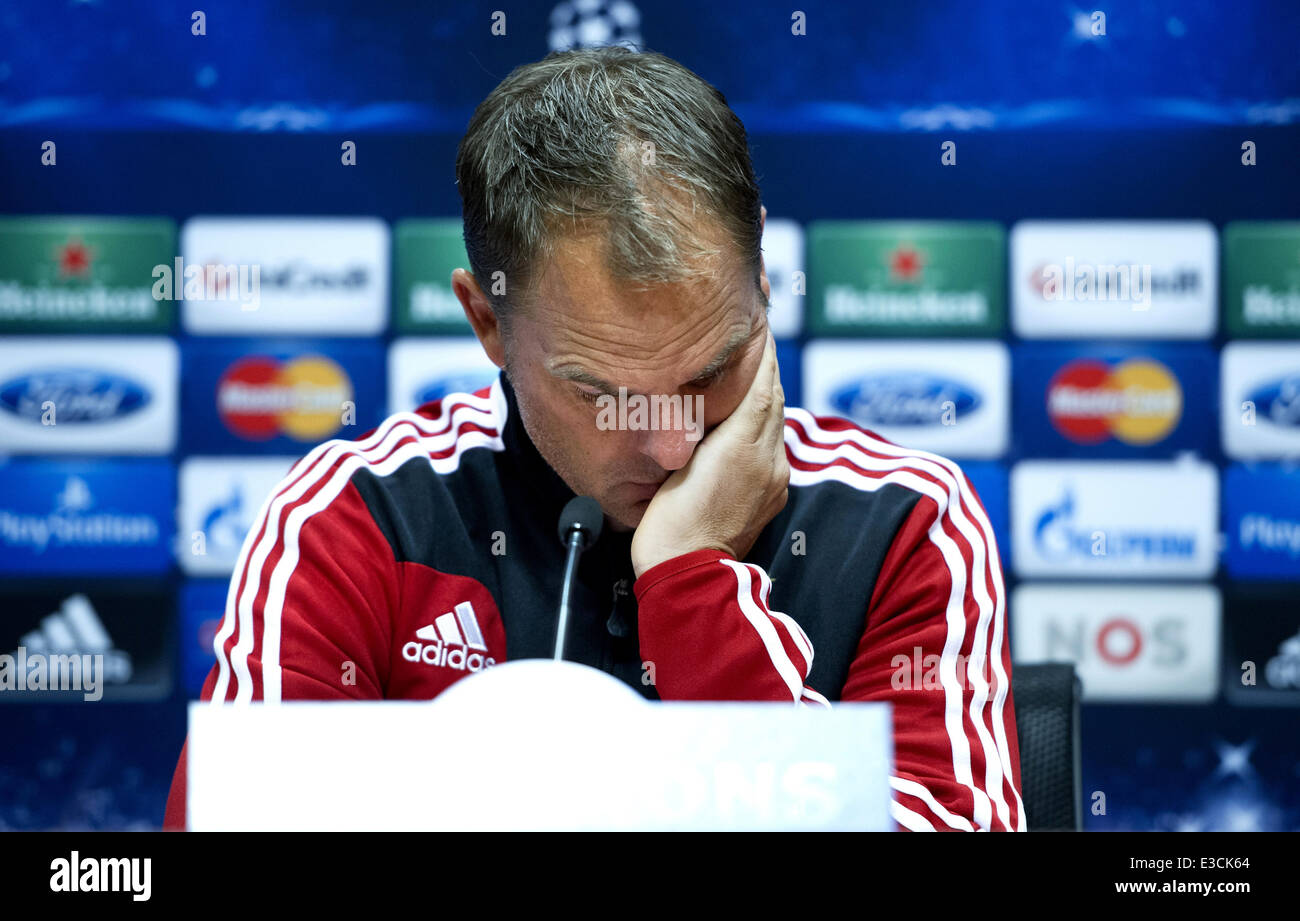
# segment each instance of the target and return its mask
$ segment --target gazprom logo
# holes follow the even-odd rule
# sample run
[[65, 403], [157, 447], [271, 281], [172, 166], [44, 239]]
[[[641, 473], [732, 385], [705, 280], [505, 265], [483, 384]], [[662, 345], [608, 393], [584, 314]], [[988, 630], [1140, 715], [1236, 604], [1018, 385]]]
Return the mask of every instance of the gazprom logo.
[[87, 369], [54, 368], [48, 370], [36, 371], [0, 383], [0, 409], [20, 418], [40, 423], [47, 403], [52, 404], [59, 424], [108, 422], [135, 413], [149, 404], [151, 395], [138, 383], [128, 378], [107, 372]]
[[1280, 426], [1300, 427], [1300, 371], [1271, 382], [1259, 386], [1246, 395], [1246, 400], [1254, 403], [1257, 415]]
[[841, 414], [868, 425], [893, 426], [926, 426], [942, 424], [948, 418], [959, 419], [972, 413], [983, 404], [982, 397], [959, 381], [923, 373], [888, 373], [861, 378], [834, 391], [830, 398], [831, 405]]
[[1136, 559], [1144, 561], [1193, 559], [1197, 550], [1197, 534], [1192, 531], [1137, 529], [1121, 526], [1107, 528], [1092, 524], [1076, 524], [1076, 503], [1074, 489], [1067, 487], [1060, 501], [1044, 508], [1035, 521], [1034, 544], [1041, 558], [1059, 561], [1075, 558], [1103, 562], [1107, 559]]

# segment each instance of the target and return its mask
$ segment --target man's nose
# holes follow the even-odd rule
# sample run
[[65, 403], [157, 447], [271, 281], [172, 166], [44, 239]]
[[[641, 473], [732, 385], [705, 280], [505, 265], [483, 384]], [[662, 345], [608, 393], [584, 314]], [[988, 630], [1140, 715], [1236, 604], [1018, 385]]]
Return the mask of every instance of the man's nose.
[[691, 433], [682, 427], [642, 431], [640, 449], [645, 454], [653, 459], [662, 469], [673, 471], [685, 466], [699, 440], [688, 437]]

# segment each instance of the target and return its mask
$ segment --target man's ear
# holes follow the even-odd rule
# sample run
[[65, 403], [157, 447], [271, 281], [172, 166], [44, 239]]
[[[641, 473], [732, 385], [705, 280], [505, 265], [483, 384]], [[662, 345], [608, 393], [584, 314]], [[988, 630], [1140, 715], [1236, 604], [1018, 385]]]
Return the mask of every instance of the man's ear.
[[[759, 284], [765, 298], [770, 301], [771, 292], [770, 287], [770, 283], [766, 274], [765, 261], [760, 247], [760, 267]], [[765, 206], [760, 205], [760, 234], [765, 227], [766, 216], [767, 212]]]
[[484, 294], [473, 275], [463, 268], [457, 268], [452, 272], [451, 281], [453, 291], [462, 305], [464, 312], [488, 358], [499, 368], [504, 368], [504, 347], [501, 326], [489, 300]]

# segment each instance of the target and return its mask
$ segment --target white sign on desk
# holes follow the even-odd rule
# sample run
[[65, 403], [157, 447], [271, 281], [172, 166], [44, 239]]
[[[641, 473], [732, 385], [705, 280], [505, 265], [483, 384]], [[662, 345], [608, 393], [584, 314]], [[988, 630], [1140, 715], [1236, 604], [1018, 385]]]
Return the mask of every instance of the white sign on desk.
[[525, 659], [504, 664], [459, 682], [432, 702], [290, 702], [277, 705], [190, 705], [188, 802], [190, 830], [891, 830], [889, 776], [893, 757], [888, 704], [839, 704], [828, 710], [786, 704], [649, 702], [615, 678], [581, 665]]

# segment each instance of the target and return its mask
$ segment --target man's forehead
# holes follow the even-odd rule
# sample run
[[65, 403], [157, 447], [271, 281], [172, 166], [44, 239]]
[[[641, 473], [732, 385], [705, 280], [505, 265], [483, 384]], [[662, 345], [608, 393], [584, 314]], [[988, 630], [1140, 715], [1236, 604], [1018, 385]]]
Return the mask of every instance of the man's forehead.
[[621, 363], [609, 360], [615, 357], [596, 354], [581, 357], [569, 352], [561, 352], [543, 359], [545, 367], [553, 376], [611, 392], [619, 386], [623, 386], [629, 370], [635, 375], [639, 372], [673, 373], [675, 384], [687, 384], [703, 380], [723, 370], [755, 333], [755, 313], [743, 314], [739, 323], [729, 324], [726, 337], [716, 349], [709, 352], [694, 350], [698, 354], [667, 353], [645, 362]]
[[598, 240], [568, 238], [560, 242], [540, 276], [527, 312], [547, 370], [557, 376], [598, 386], [618, 378], [674, 372], [686, 382], [718, 370], [753, 333], [763, 316], [761, 292], [740, 258], [730, 254], [680, 281], [655, 286], [615, 279], [605, 267]]
[[618, 314], [631, 302], [644, 298], [651, 298], [668, 303], [709, 300], [724, 296], [724, 290], [739, 284], [745, 274], [744, 260], [729, 246], [720, 245], [708, 250], [708, 254], [695, 257], [678, 264], [676, 273], [669, 273], [664, 265], [665, 277], [625, 277], [612, 271], [613, 259], [608, 238], [601, 233], [568, 234], [556, 240], [541, 261], [536, 283], [528, 300], [544, 309], [565, 311]]

